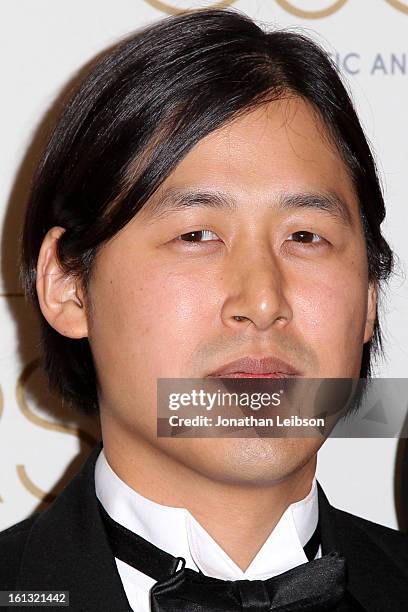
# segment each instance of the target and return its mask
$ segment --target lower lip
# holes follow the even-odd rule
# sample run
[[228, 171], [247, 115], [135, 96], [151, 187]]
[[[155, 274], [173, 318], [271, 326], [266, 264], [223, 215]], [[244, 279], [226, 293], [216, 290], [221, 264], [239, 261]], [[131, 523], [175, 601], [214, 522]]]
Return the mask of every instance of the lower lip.
[[297, 375], [285, 373], [263, 373], [265, 374], [249, 373], [237, 372], [235, 373], [231, 373], [210, 375], [210, 377], [227, 378], [267, 378], [271, 379], [286, 378], [291, 378]]

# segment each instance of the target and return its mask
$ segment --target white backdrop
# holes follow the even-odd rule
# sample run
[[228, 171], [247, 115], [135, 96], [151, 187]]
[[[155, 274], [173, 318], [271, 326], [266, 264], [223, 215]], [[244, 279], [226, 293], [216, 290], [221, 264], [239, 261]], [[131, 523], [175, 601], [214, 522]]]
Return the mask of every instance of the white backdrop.
[[[131, 31], [177, 10], [201, 6], [233, 6], [266, 24], [300, 29], [315, 38], [331, 52], [347, 80], [367, 134], [378, 159], [387, 202], [386, 236], [400, 258], [400, 272], [391, 282], [383, 316], [387, 359], [376, 367], [376, 375], [386, 377], [408, 377], [408, 283], [405, 277], [408, 258], [407, 224], [408, 214], [406, 181], [408, 164], [408, 0], [241, 0], [221, 2], [194, 2], [190, 0], [29, 0], [2, 0], [0, 7], [1, 74], [0, 209], [1, 253], [0, 310], [0, 529], [24, 518], [36, 508], [45, 506], [64, 485], [83, 461], [98, 434], [95, 425], [83, 419], [80, 423], [45, 392], [45, 381], [35, 362], [39, 353], [35, 321], [21, 293], [18, 277], [18, 238], [29, 181], [41, 145], [42, 129], [52, 117], [51, 104], [76, 71], [100, 51]], [[328, 440], [319, 455], [318, 476], [333, 504], [387, 526], [397, 527], [398, 466], [403, 444], [394, 439], [360, 440]]]

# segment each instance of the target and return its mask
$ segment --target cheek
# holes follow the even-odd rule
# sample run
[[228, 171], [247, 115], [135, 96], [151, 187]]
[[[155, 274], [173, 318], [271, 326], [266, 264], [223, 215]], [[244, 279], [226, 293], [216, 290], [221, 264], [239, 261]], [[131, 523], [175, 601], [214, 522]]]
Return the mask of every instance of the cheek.
[[[299, 284], [293, 304], [294, 310], [294, 318], [305, 341], [312, 346], [320, 357], [320, 369], [326, 371], [324, 375], [339, 375], [334, 372], [336, 367], [345, 371], [349, 363], [354, 368], [361, 357], [367, 302], [367, 287], [362, 280], [362, 276], [354, 271], [347, 274], [343, 272], [336, 274], [321, 274], [311, 282], [304, 284]], [[332, 371], [328, 373], [329, 367]]]
[[[107, 284], [100, 301], [105, 314], [102, 334], [109, 343], [110, 358], [117, 362], [124, 361], [124, 355], [134, 368], [151, 376], [185, 376], [190, 356], [207, 335], [209, 326], [215, 317], [216, 299], [212, 299], [210, 279], [204, 274], [199, 275], [183, 271], [178, 273], [162, 265], [146, 262], [142, 265], [120, 270], [120, 274], [112, 275], [112, 282]], [[95, 331], [95, 338], [99, 338], [99, 333]]]

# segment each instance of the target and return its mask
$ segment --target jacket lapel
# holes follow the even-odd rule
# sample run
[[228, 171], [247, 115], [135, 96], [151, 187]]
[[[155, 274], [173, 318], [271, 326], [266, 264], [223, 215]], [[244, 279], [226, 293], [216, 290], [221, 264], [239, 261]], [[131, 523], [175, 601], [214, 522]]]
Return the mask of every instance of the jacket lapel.
[[96, 459], [103, 445], [99, 444], [92, 452], [80, 471], [50, 507], [39, 515], [33, 525], [25, 546], [16, 589], [25, 590], [49, 590], [70, 592], [70, 607], [74, 610], [85, 610], [89, 612], [99, 612], [103, 610], [131, 610], [126, 597], [117, 569], [115, 561], [106, 537], [97, 504], [94, 482], [94, 470]]
[[342, 553], [347, 560], [348, 582], [348, 591], [365, 610], [406, 610], [408, 598], [408, 570], [403, 572], [389, 554], [378, 538], [375, 539], [369, 531], [364, 529], [364, 522], [350, 514], [336, 509], [330, 504], [319, 483], [318, 483], [319, 517], [321, 528], [322, 550], [323, 554], [335, 549]]

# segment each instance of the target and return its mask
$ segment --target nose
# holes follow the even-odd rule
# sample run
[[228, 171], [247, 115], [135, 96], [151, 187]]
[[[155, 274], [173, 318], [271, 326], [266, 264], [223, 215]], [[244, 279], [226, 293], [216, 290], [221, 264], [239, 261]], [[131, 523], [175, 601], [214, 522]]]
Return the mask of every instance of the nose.
[[239, 257], [232, 254], [225, 274], [226, 284], [225, 298], [222, 305], [221, 317], [224, 325], [234, 329], [241, 329], [245, 326], [253, 326], [261, 331], [267, 330], [272, 326], [283, 328], [292, 320], [293, 314], [287, 293], [287, 279], [282, 265], [274, 254], [266, 248], [260, 249], [252, 248], [243, 253]]

